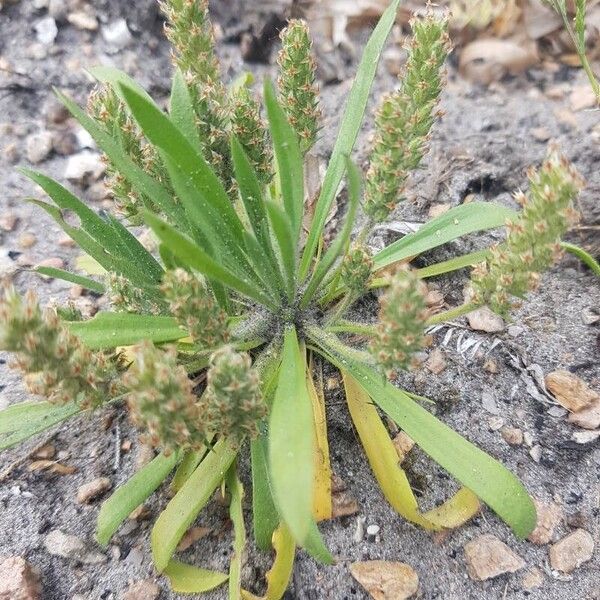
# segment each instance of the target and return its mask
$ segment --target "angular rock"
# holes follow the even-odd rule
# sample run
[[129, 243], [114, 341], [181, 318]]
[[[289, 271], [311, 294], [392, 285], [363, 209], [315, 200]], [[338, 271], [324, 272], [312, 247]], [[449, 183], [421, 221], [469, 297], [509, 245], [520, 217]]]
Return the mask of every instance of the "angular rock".
[[522, 569], [525, 565], [524, 560], [512, 551], [509, 547], [496, 537], [490, 534], [484, 534], [467, 543], [464, 548], [468, 574], [473, 580], [482, 581], [496, 577], [505, 573], [512, 573]]
[[123, 594], [122, 600], [156, 600], [159, 596], [161, 591], [158, 585], [151, 580], [141, 580], [131, 584]]
[[536, 509], [537, 517], [536, 526], [527, 539], [531, 542], [538, 545], [542, 545], [550, 543], [553, 538], [555, 530], [560, 524], [564, 517], [562, 507], [557, 504], [551, 502], [547, 503], [538, 500], [534, 498], [534, 502]]
[[549, 552], [550, 563], [553, 569], [566, 573], [570, 573], [592, 558], [594, 550], [594, 541], [592, 535], [587, 531], [583, 529], [577, 529], [550, 547]]
[[566, 370], [557, 370], [546, 375], [545, 382], [547, 388], [555, 397], [558, 402], [566, 409], [573, 412], [578, 412], [600, 401], [600, 395], [589, 387], [583, 380]]
[[59, 530], [53, 530], [44, 538], [44, 545], [49, 554], [72, 560], [81, 562], [87, 564], [99, 564], [107, 561], [106, 556], [98, 552], [92, 551], [88, 551], [87, 547], [83, 540], [75, 536], [67, 534]]
[[600, 399], [599, 399], [587, 407], [575, 413], [570, 413], [567, 419], [570, 423], [582, 428], [592, 430], [600, 428]]
[[530, 591], [539, 587], [543, 584], [544, 578], [543, 573], [537, 567], [533, 567], [526, 572], [523, 576], [521, 582], [522, 586], [525, 591]]
[[509, 445], [514, 446], [518, 446], [522, 444], [524, 439], [522, 430], [518, 428], [510, 427], [503, 427], [500, 432], [503, 438]]
[[79, 487], [77, 494], [77, 501], [80, 503], [87, 503], [95, 499], [100, 496], [112, 487], [111, 480], [105, 477], [101, 477], [93, 480]]
[[505, 326], [504, 319], [486, 307], [482, 307], [469, 313], [467, 317], [471, 329], [491, 333], [495, 333], [503, 331]]
[[130, 44], [133, 40], [133, 39], [125, 19], [121, 18], [113, 22], [102, 27], [102, 36], [106, 43], [119, 50], [124, 48]]
[[68, 14], [67, 17], [67, 21], [72, 25], [78, 29], [82, 30], [95, 31], [98, 29], [98, 22], [96, 16], [92, 14], [85, 11], [75, 11]]
[[367, 590], [371, 597], [377, 600], [404, 600], [414, 595], [418, 589], [419, 579], [417, 574], [411, 566], [404, 563], [379, 560], [359, 562], [350, 564], [350, 571], [355, 580]]
[[58, 34], [58, 30], [54, 17], [48, 16], [37, 22], [34, 26], [36, 33], [36, 37], [39, 42], [45, 45], [49, 46], [53, 44]]
[[70, 157], [67, 163], [65, 170], [64, 177], [69, 180], [82, 185], [87, 185], [99, 179], [105, 171], [106, 167], [102, 161], [100, 155], [94, 152], [87, 151], [83, 151]]
[[35, 569], [23, 558], [16, 556], [11, 556], [0, 561], [0, 600], [41, 600], [41, 586], [39, 576]]
[[51, 132], [47, 131], [42, 131], [28, 136], [26, 143], [26, 155], [29, 162], [35, 164], [42, 162], [50, 155], [53, 147], [53, 136]]
[[431, 353], [425, 363], [425, 367], [433, 374], [438, 375], [445, 370], [447, 364], [445, 359], [444, 352], [439, 348], [435, 348]]

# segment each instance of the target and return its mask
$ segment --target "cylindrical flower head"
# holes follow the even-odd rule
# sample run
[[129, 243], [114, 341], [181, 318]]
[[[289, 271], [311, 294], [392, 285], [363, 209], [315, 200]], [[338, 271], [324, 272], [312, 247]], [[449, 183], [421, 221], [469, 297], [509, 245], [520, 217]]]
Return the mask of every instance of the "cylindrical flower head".
[[428, 316], [424, 297], [420, 290], [421, 282], [413, 272], [403, 271], [395, 276], [388, 289], [381, 299], [380, 304], [379, 323], [377, 327], [377, 335], [371, 344], [370, 350], [378, 362], [386, 372], [391, 379], [399, 369], [406, 369], [410, 366], [413, 354], [422, 348], [423, 343], [425, 322]]
[[230, 166], [227, 127], [229, 119], [226, 89], [220, 78], [219, 63], [214, 49], [215, 45], [212, 25], [209, 17], [208, 0], [160, 0], [160, 6], [166, 17], [165, 33], [173, 48], [172, 56], [173, 62], [180, 70], [186, 79], [190, 92], [205, 157], [229, 186]]
[[196, 276], [182, 269], [165, 272], [161, 289], [170, 307], [170, 311], [195, 342], [203, 347], [211, 349], [216, 348], [227, 342], [230, 338], [227, 323], [227, 315], [218, 305], [212, 294]]
[[373, 266], [373, 261], [370, 253], [366, 247], [360, 245], [352, 248], [344, 258], [342, 262], [341, 271], [341, 281], [350, 292], [355, 295], [364, 292], [371, 274]]
[[260, 104], [253, 98], [249, 89], [245, 86], [241, 86], [235, 92], [232, 116], [232, 130], [240, 142], [257, 174], [259, 180], [266, 184], [272, 179], [272, 155], [268, 131], [260, 115]]
[[[106, 131], [136, 165], [142, 167], [146, 166], [143, 137], [124, 104], [112, 89], [106, 86], [102, 86], [93, 90], [88, 99], [88, 112]], [[104, 154], [103, 159], [107, 166], [107, 187], [114, 200], [117, 210], [135, 225], [140, 223], [139, 210], [145, 205], [133, 185], [119, 171], [108, 157]]]
[[511, 297], [523, 298], [527, 292], [535, 289], [539, 283], [540, 273], [548, 269], [560, 255], [560, 239], [577, 219], [579, 214], [573, 209], [573, 203], [583, 185], [583, 181], [572, 165], [554, 149], [551, 149], [545, 161], [539, 170], [531, 169], [528, 174], [530, 186], [528, 194], [518, 193], [515, 198], [524, 207], [515, 222], [507, 223], [508, 235], [505, 242], [492, 248], [492, 255], [487, 262], [477, 266], [472, 273], [472, 281], [475, 292], [473, 301], [482, 304], [487, 303], [493, 311], [506, 316], [514, 304]]
[[62, 404], [77, 401], [84, 409], [96, 407], [117, 394], [117, 365], [98, 352], [93, 352], [86, 348], [78, 337], [71, 334], [54, 309], [48, 309], [43, 315], [34, 293], [29, 292], [23, 300], [13, 289], [9, 289], [0, 304], [0, 349], [18, 354], [14, 365], [25, 373], [25, 382], [32, 393], [47, 397], [50, 402]]
[[207, 377], [207, 389], [202, 399], [203, 413], [207, 428], [210, 432], [225, 436], [233, 446], [239, 446], [245, 438], [255, 439], [259, 432], [259, 424], [267, 414], [267, 408], [261, 392], [258, 372], [252, 367], [249, 354], [235, 351], [232, 347], [227, 346], [212, 354]]
[[404, 185], [410, 171], [418, 167], [426, 151], [431, 127], [437, 114], [435, 109], [443, 84], [442, 67], [450, 48], [447, 30], [447, 18], [428, 12], [425, 16], [412, 20], [413, 37], [410, 47], [410, 53], [402, 76], [400, 88], [384, 98], [375, 118], [375, 138], [365, 185], [365, 212], [373, 222], [383, 222], [401, 199]]
[[306, 23], [301, 20], [295, 19], [290, 21], [281, 34], [282, 48], [278, 56], [278, 62], [280, 70], [278, 81], [280, 100], [291, 124], [299, 138], [301, 150], [304, 154], [314, 145], [319, 129], [319, 121], [321, 113], [319, 106], [318, 89], [315, 82], [316, 64], [311, 52], [312, 48], [312, 43]]
[[144, 341], [134, 349], [135, 358], [130, 368], [123, 378], [123, 382], [128, 391], [127, 400], [132, 421], [142, 432], [141, 438], [144, 442], [162, 450], [167, 454], [178, 449], [201, 449], [206, 440], [201, 408], [198, 399], [193, 392], [193, 384], [183, 367], [177, 364], [177, 353], [175, 348], [171, 347], [166, 350], [158, 349], [150, 341]]

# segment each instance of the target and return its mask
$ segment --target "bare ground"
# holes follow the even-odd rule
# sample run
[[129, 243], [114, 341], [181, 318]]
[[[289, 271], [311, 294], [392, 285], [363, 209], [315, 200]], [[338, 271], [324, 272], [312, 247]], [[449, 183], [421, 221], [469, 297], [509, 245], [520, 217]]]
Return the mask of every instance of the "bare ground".
[[[561, 367], [573, 371], [597, 389], [600, 385], [600, 330], [585, 317], [600, 309], [598, 280], [570, 256], [544, 277], [542, 287], [515, 316], [510, 328], [497, 335], [472, 332], [462, 320], [448, 340], [447, 327], [435, 334], [435, 346], [443, 346], [448, 367], [437, 377], [422, 368], [403, 377], [403, 385], [436, 401], [435, 412], [446, 422], [512, 469], [539, 500], [560, 502], [567, 516], [554, 537], [561, 538], [575, 527], [584, 527], [599, 541], [600, 445], [572, 443], [573, 425], [548, 413], [549, 405], [528, 391], [528, 367], [537, 364], [544, 374]], [[359, 514], [322, 525], [327, 544], [339, 561], [332, 568], [319, 565], [300, 551], [287, 599], [346, 599], [368, 597], [347, 571], [349, 562], [374, 559], [398, 560], [411, 564], [420, 577], [419, 599], [524, 598], [551, 600], [600, 599], [598, 555], [567, 577], [550, 572], [547, 547], [519, 541], [487, 509], [468, 525], [440, 540], [400, 519], [384, 501], [374, 481], [336, 390], [328, 398], [333, 469], [345, 480], [360, 506]], [[554, 73], [537, 68], [485, 91], [459, 78], [452, 67], [443, 101], [445, 116], [436, 126], [426, 168], [415, 177], [406, 203], [397, 212], [398, 221], [424, 221], [432, 205], [460, 203], [467, 196], [514, 205], [509, 192], [526, 184], [525, 168], [542, 160], [546, 145], [532, 137], [531, 129], [545, 127], [589, 182], [580, 202], [584, 224], [599, 224], [599, 169], [598, 112], [568, 112], [570, 87], [584, 83], [579, 72], [563, 68]], [[58, 39], [44, 58], [31, 26], [46, 14], [25, 1], [0, 11], [0, 55], [14, 72], [0, 70], [1, 181], [0, 214], [19, 217], [14, 231], [2, 231], [0, 257], [1, 273], [13, 272], [21, 264], [59, 256], [72, 266], [76, 250], [56, 243], [62, 236], [47, 217], [21, 200], [35, 191], [8, 160], [7, 146], [14, 144], [25, 166], [26, 136], [34, 131], [76, 126], [48, 126], [43, 115], [55, 84], [84, 102], [90, 83], [81, 69], [105, 61], [125, 68], [158, 97], [167, 94], [169, 70], [168, 53], [151, 0], [123, 6], [117, 1], [92, 3], [100, 19], [109, 22], [124, 14], [133, 30], [134, 44], [113, 55], [100, 35], [59, 23]], [[0, 555], [22, 555], [41, 570], [44, 600], [120, 598], [129, 581], [150, 578], [160, 582], [162, 599], [175, 598], [166, 581], [157, 576], [149, 559], [148, 535], [151, 521], [142, 521], [114, 539], [102, 565], [86, 565], [49, 555], [43, 544], [46, 534], [56, 528], [88, 541], [91, 549], [98, 502], [86, 507], [76, 503], [76, 488], [95, 477], [108, 476], [115, 487], [132, 475], [138, 443], [123, 414], [117, 411], [76, 419], [51, 435], [63, 463], [77, 467], [74, 475], [60, 476], [28, 471], [27, 452], [49, 437], [43, 437], [1, 455], [0, 472], [11, 470], [0, 482]], [[528, 568], [538, 566], [545, 575], [540, 588], [524, 591], [521, 572], [475, 583], [466, 574], [463, 544], [483, 533], [494, 533], [525, 559]], [[214, 531], [182, 556], [187, 560], [206, 567], [226, 569], [231, 537], [225, 509], [213, 502], [197, 521]], [[417, 451], [411, 463], [411, 476], [427, 508], [447, 497], [457, 485]], [[345, 77], [322, 88], [326, 120], [320, 151], [326, 157], [340, 113], [340, 106], [349, 88], [351, 65], [330, 57]], [[45, 301], [67, 298], [70, 286], [58, 281], [47, 281], [20, 269], [13, 276], [19, 290], [33, 286]], [[539, 462], [533, 461], [528, 444], [511, 448], [489, 424], [493, 416], [529, 434], [532, 446], [541, 446]], [[27, 398], [16, 376], [3, 361], [0, 365], [0, 407]], [[271, 557], [250, 552], [244, 571], [244, 584], [259, 590]], [[491, 233], [451, 245], [424, 258], [425, 264], [479, 247], [494, 237]], [[450, 306], [461, 303], [465, 272], [434, 281]], [[220, 46], [229, 79], [248, 67], [241, 59], [236, 36], [229, 43], [226, 38]], [[377, 540], [354, 541], [358, 515], [381, 528]], [[62, 181], [66, 158], [54, 153], [38, 167]], [[244, 22], [232, 17], [230, 3], [222, 3], [225, 32], [244, 29]], [[460, 336], [482, 341], [477, 355], [456, 351]], [[374, 95], [376, 99], [393, 85], [393, 77], [382, 67]], [[498, 415], [492, 415], [481, 403], [484, 392], [495, 399]], [[163, 492], [148, 504], [154, 517], [167, 500]], [[260, 24], [250, 3], [234, 12]], [[20, 248], [24, 232], [33, 232], [38, 241], [29, 249]], [[358, 160], [364, 160], [368, 146], [368, 126], [359, 145]], [[120, 440], [132, 440], [132, 450], [115, 459]], [[551, 100], [547, 90], [563, 86], [566, 95]], [[482, 368], [488, 358], [498, 363], [497, 375]], [[377, 243], [394, 239], [399, 234], [383, 232]], [[373, 312], [373, 301], [358, 309]], [[259, 75], [271, 68], [258, 66]]]

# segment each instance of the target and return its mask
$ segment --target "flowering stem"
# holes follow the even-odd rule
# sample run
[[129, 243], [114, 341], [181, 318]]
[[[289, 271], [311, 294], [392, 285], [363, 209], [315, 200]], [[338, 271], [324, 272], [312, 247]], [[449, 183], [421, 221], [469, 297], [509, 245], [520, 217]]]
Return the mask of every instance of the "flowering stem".
[[572, 254], [582, 261], [585, 265], [589, 267], [592, 272], [596, 275], [600, 277], [600, 264], [596, 261], [592, 255], [587, 252], [582, 248], [576, 245], [569, 243], [565, 242], [561, 242], [561, 247], [566, 251]]
[[467, 303], [435, 315], [427, 319], [426, 324], [428, 326], [439, 324], [467, 314], [480, 307], [482, 305], [475, 303]]

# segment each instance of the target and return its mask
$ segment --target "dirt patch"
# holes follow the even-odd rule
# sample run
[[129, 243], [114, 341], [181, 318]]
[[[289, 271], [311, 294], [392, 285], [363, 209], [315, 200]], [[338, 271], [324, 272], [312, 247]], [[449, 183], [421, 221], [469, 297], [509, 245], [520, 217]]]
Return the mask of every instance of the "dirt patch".
[[[435, 331], [435, 346], [441, 347], [448, 366], [436, 377], [423, 368], [402, 376], [402, 385], [437, 402], [433, 409], [442, 419], [512, 469], [539, 500], [561, 503], [567, 518], [555, 532], [558, 539], [578, 526], [600, 536], [597, 488], [600, 457], [598, 442], [582, 445], [572, 443], [573, 426], [555, 414], [533, 382], [537, 371], [547, 373], [560, 367], [573, 371], [597, 389], [600, 385], [599, 330], [586, 316], [600, 309], [598, 281], [573, 258], [567, 257], [543, 279], [542, 287], [514, 317], [514, 322], [500, 334], [481, 334], [468, 329], [464, 322]], [[0, 216], [16, 216], [16, 226], [1, 231], [0, 263], [3, 274], [12, 273], [19, 290], [33, 286], [45, 302], [68, 297], [70, 286], [58, 281], [46, 281], [22, 269], [23, 265], [56, 256], [72, 266], [76, 250], [56, 243], [63, 236], [46, 216], [22, 200], [35, 191], [15, 169], [18, 164], [27, 166], [27, 136], [46, 129], [61, 137], [76, 130], [73, 123], [49, 124], [45, 115], [52, 109], [51, 86], [59, 86], [83, 103], [91, 83], [82, 69], [99, 63], [114, 64], [130, 72], [158, 98], [166, 96], [169, 83], [168, 49], [153, 0], [145, 0], [132, 7], [118, 1], [93, 2], [99, 31], [84, 31], [60, 21], [56, 41], [47, 48], [35, 41], [35, 24], [47, 15], [27, 1], [7, 6], [0, 14], [0, 126], [2, 130]], [[348, 571], [349, 562], [378, 559], [408, 562], [419, 574], [421, 599], [529, 598], [544, 600], [598, 598], [598, 555], [566, 578], [549, 571], [547, 548], [519, 541], [488, 511], [444, 539], [435, 538], [400, 519], [384, 501], [370, 472], [340, 398], [334, 389], [328, 399], [329, 430], [333, 467], [359, 502], [360, 514], [323, 524], [322, 532], [338, 564], [326, 568], [299, 552], [288, 599], [367, 598]], [[446, 114], [434, 129], [431, 152], [422, 171], [413, 176], [407, 198], [397, 211], [397, 221], [423, 222], [433, 205], [461, 203], [468, 196], [515, 206], [509, 192], [526, 185], [525, 168], [541, 161], [546, 148], [531, 132], [544, 127], [589, 182], [580, 200], [584, 226], [600, 223], [600, 187], [598, 111], [570, 112], [568, 97], [572, 86], [586, 83], [579, 72], [564, 68], [554, 71], [536, 68], [485, 90], [459, 79], [452, 64], [442, 104]], [[132, 475], [138, 443], [122, 412], [106, 412], [76, 419], [49, 436], [64, 463], [78, 468], [76, 474], [61, 476], [29, 471], [26, 453], [47, 438], [41, 437], [0, 457], [0, 472], [17, 462], [0, 484], [0, 555], [21, 555], [41, 570], [45, 600], [120, 598], [129, 581], [157, 577], [165, 600], [176, 597], [156, 574], [149, 559], [148, 535], [151, 521], [135, 521], [113, 540], [102, 564], [91, 565], [50, 555], [43, 542], [54, 528], [79, 537], [91, 547], [99, 501], [85, 506], [75, 501], [79, 486], [98, 477], [109, 477], [114, 488]], [[540, 567], [544, 580], [538, 589], [525, 590], [521, 581], [525, 571], [478, 583], [467, 578], [463, 546], [481, 533], [494, 533], [532, 567]], [[261, 77], [271, 72], [269, 65], [245, 65], [240, 54], [241, 35], [277, 12], [257, 3], [223, 2], [217, 11], [223, 26], [222, 55], [228, 80], [250, 67]], [[197, 521], [212, 531], [181, 556], [205, 567], [226, 569], [232, 536], [225, 509], [214, 501]], [[330, 150], [353, 64], [347, 55], [322, 56], [323, 64], [334, 62], [341, 82], [322, 87], [325, 124], [318, 150], [325, 159]], [[419, 452], [414, 450], [409, 471], [425, 508], [445, 499], [458, 486]], [[492, 233], [454, 243], [420, 259], [421, 266], [484, 246], [500, 234]], [[130, 45], [116, 53], [103, 39], [101, 28], [124, 15], [134, 36]], [[15, 373], [8, 369], [3, 359], [0, 365], [0, 406], [27, 398]], [[243, 572], [245, 586], [259, 588], [271, 557], [250, 551]], [[451, 306], [460, 302], [467, 276], [464, 272], [433, 281]], [[68, 157], [54, 152], [36, 167], [62, 181]], [[381, 530], [375, 539], [354, 540], [358, 515]], [[394, 77], [381, 68], [370, 108], [394, 84]], [[527, 442], [510, 447], [500, 434], [502, 425], [522, 429]], [[366, 124], [355, 157], [365, 163], [370, 127]], [[150, 517], [156, 516], [168, 497], [165, 491], [149, 502]], [[399, 234], [382, 229], [372, 243], [391, 242]], [[78, 192], [99, 210], [93, 188]], [[24, 233], [33, 233], [37, 243], [29, 247], [22, 242]], [[124, 440], [132, 441], [131, 452], [117, 450]], [[357, 310], [374, 312], [373, 298]], [[357, 48], [365, 40], [367, 32], [356, 33]], [[474, 344], [465, 350], [469, 338], [480, 348], [472, 357]], [[483, 368], [492, 359], [498, 373]], [[212, 597], [225, 598], [221, 590]]]

